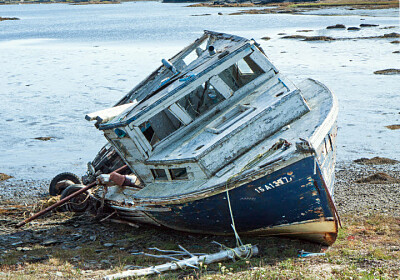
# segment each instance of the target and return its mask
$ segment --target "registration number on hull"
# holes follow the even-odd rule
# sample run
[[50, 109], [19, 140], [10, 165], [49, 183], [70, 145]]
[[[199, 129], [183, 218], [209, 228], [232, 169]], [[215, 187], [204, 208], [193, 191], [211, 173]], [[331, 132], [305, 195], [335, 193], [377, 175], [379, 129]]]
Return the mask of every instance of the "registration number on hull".
[[262, 186], [260, 186], [254, 189], [257, 193], [262, 193], [266, 191], [268, 191], [283, 185], [288, 183], [292, 181], [294, 179], [290, 176], [283, 176], [279, 178], [278, 179], [271, 182]]

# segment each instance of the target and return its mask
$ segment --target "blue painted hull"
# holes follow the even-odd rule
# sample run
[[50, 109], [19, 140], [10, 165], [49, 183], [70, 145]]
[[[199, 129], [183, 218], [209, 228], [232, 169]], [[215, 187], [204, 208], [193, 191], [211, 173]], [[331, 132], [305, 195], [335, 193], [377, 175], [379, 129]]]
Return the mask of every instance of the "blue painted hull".
[[[268, 233], [272, 229], [279, 234], [285, 233], [306, 238], [315, 239], [312, 234], [323, 235], [317, 238], [320, 242], [330, 244], [334, 242], [337, 232], [337, 226], [335, 208], [322, 176], [321, 171], [314, 157], [310, 156], [286, 167], [250, 182], [239, 186], [229, 191], [230, 203], [236, 228], [239, 233]], [[162, 225], [182, 231], [217, 234], [232, 234], [232, 223], [226, 191], [205, 198], [182, 204], [165, 205], [172, 210], [167, 212], [147, 212], [151, 217]], [[317, 222], [332, 223], [330, 233], [322, 229], [320, 233], [307, 231], [307, 224]], [[295, 232], [285, 229], [297, 224]]]

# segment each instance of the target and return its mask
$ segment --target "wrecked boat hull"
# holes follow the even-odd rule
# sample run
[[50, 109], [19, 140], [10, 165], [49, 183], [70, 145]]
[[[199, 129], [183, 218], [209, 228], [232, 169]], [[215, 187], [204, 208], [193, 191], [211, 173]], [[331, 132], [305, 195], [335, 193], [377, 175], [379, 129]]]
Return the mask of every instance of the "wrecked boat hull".
[[[146, 215], [159, 224], [176, 230], [197, 233], [225, 235], [232, 234], [232, 220], [230, 212], [231, 207], [233, 220], [237, 231], [242, 234], [267, 235], [276, 235], [298, 237], [329, 245], [336, 240], [338, 226], [335, 209], [328, 189], [325, 183], [318, 163], [314, 156], [310, 156], [286, 167], [250, 182], [246, 183], [228, 191], [224, 191], [218, 194], [201, 199], [179, 204], [169, 205], [164, 205], [156, 211], [145, 211]], [[230, 202], [227, 198], [228, 193]]]
[[125, 163], [138, 181], [134, 187], [112, 182], [104, 187], [100, 187], [92, 193], [95, 200], [110, 207], [113, 220], [150, 223], [188, 232], [219, 234], [232, 234], [283, 235], [303, 238], [331, 245], [336, 239], [339, 220], [332, 198], [333, 192], [336, 144], [336, 122], [338, 111], [337, 100], [327, 87], [315, 80], [308, 79], [296, 85], [282, 75], [270, 61], [258, 43], [238, 36], [210, 31], [205, 31], [203, 35], [169, 60], [162, 59], [162, 65], [133, 89], [113, 107], [90, 113], [85, 118], [90, 121], [96, 121], [95, 126], [103, 132], [111, 147], [102, 149], [94, 162], [88, 166], [87, 182], [94, 181], [98, 175]]

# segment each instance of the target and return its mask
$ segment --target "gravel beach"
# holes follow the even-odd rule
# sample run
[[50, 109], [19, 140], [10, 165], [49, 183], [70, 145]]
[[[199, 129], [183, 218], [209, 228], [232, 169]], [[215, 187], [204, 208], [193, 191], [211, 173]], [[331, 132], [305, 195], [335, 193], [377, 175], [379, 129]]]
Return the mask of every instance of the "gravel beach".
[[[20, 230], [13, 227], [28, 216], [48, 206], [48, 181], [9, 179], [0, 183], [0, 279], [53, 279], [61, 276], [65, 279], [99, 279], [104, 275], [131, 268], [134, 265], [154, 265], [165, 261], [131, 255], [151, 247], [175, 249], [178, 243], [191, 251], [212, 252], [217, 249], [209, 242], [213, 240], [230, 246], [234, 244], [234, 236], [215, 236], [193, 235], [164, 228], [142, 225], [138, 228], [107, 222], [102, 222], [87, 214], [79, 215], [67, 212], [53, 212], [32, 222]], [[335, 200], [339, 214], [342, 218], [342, 224], [337, 241], [329, 248], [308, 241], [273, 237], [254, 237], [242, 236], [243, 241], [259, 245], [260, 256], [253, 257], [251, 261], [229, 262], [225, 264], [234, 273], [228, 274], [215, 264], [207, 271], [199, 274], [193, 269], [161, 276], [162, 279], [204, 279], [232, 279], [259, 279], [253, 275], [261, 275], [266, 279], [304, 279], [304, 275], [312, 275], [311, 279], [346, 279], [350, 275], [357, 277], [369, 275], [383, 275], [382, 279], [395, 279], [399, 272], [400, 248], [397, 244], [400, 230], [400, 210], [398, 199], [400, 192], [400, 164], [370, 164], [350, 162], [338, 162], [336, 169]], [[325, 257], [299, 258], [297, 254], [299, 250], [311, 252], [329, 252]], [[360, 181], [370, 181], [370, 183], [356, 183]]]

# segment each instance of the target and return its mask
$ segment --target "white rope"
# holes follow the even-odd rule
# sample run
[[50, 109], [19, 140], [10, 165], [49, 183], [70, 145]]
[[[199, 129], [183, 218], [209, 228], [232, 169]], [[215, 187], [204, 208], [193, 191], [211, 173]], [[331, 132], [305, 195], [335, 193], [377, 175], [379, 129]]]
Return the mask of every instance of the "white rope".
[[230, 201], [229, 190], [227, 189], [226, 191], [228, 204], [229, 208], [230, 215], [231, 219], [231, 225], [235, 235], [236, 241], [237, 248], [238, 247], [242, 247], [243, 245], [243, 244], [238, 233], [237, 232], [235, 225], [235, 223]]

